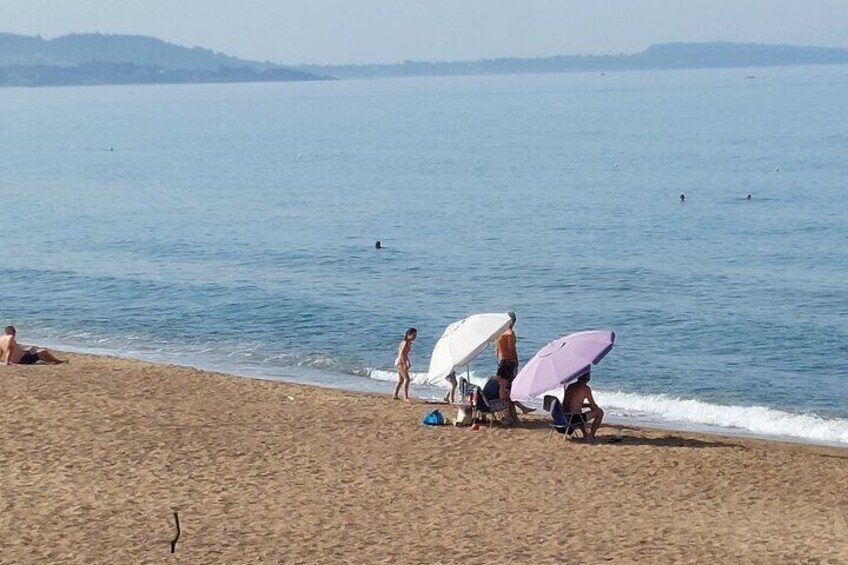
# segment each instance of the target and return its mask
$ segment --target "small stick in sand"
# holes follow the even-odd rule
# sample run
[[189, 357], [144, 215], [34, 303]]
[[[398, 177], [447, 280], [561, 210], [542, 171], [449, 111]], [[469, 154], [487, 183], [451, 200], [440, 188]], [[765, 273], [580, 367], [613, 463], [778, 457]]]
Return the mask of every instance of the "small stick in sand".
[[176, 535], [174, 539], [170, 543], [170, 551], [172, 554], [175, 553], [176, 544], [179, 539], [181, 532], [178, 514], [175, 510], [173, 514], [176, 528]]

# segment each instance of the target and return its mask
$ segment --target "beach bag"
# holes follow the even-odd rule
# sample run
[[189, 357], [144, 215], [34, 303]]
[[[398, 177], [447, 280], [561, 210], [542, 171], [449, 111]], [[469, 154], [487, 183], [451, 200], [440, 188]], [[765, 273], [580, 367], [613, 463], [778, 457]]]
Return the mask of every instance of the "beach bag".
[[437, 409], [429, 412], [424, 416], [422, 420], [422, 424], [430, 426], [440, 426], [445, 423], [444, 418], [440, 411]]

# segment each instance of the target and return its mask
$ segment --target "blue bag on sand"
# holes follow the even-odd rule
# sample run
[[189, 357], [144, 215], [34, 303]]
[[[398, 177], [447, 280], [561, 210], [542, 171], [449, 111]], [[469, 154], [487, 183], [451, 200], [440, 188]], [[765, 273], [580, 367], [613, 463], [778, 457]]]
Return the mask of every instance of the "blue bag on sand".
[[436, 409], [429, 412], [423, 417], [422, 424], [432, 426], [439, 426], [445, 424], [444, 418], [440, 411]]

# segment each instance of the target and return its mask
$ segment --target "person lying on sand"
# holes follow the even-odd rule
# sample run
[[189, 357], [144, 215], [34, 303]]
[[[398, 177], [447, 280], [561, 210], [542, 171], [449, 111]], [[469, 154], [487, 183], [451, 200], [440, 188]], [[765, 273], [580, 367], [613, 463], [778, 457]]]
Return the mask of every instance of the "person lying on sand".
[[34, 364], [40, 361], [47, 363], [56, 364], [67, 363], [67, 360], [61, 360], [57, 358], [50, 352], [46, 349], [33, 347], [23, 347], [16, 342], [16, 331], [15, 327], [10, 325], [5, 328], [4, 334], [0, 339], [0, 359], [6, 365], [18, 364], [27, 365]]
[[[590, 372], [588, 371], [576, 379], [576, 381], [565, 388], [563, 403], [564, 410], [569, 414], [580, 415], [575, 417], [581, 418], [581, 424], [592, 423], [587, 440], [595, 441], [596, 433], [603, 420], [604, 412], [595, 402], [593, 398], [591, 389], [588, 385], [590, 378]], [[583, 412], [584, 401], [590, 409], [588, 412]]]

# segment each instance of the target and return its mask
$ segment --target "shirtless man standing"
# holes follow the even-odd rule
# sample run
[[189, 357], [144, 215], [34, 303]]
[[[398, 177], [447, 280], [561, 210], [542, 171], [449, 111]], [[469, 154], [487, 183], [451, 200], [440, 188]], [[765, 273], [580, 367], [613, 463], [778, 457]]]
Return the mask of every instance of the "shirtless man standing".
[[[569, 414], [580, 415], [581, 420], [579, 426], [582, 428], [585, 423], [592, 422], [591, 428], [589, 434], [586, 439], [589, 441], [594, 441], [597, 431], [603, 420], [604, 412], [595, 402], [593, 398], [591, 389], [588, 385], [590, 378], [590, 373], [588, 372], [578, 377], [577, 381], [569, 385], [565, 389], [563, 404], [564, 410]], [[583, 408], [584, 402], [588, 403], [590, 410], [589, 412], [582, 412]]]
[[68, 363], [66, 360], [61, 360], [55, 357], [46, 349], [31, 347], [24, 348], [19, 345], [15, 339], [16, 333], [16, 329], [10, 325], [5, 328], [4, 334], [0, 339], [0, 359], [6, 365], [18, 364], [25, 365], [33, 364], [39, 361], [54, 364]]
[[496, 353], [498, 361], [498, 366], [499, 372], [503, 366], [503, 370], [509, 373], [509, 379], [515, 378], [518, 364], [518, 359], [516, 347], [516, 336], [513, 328], [516, 321], [516, 315], [512, 312], [507, 313], [511, 319], [509, 326], [496, 340]]
[[518, 359], [516, 344], [516, 335], [514, 331], [514, 327], [516, 320], [516, 316], [514, 312], [507, 313], [511, 319], [509, 326], [496, 340], [496, 353], [498, 360], [498, 365], [497, 376], [502, 389], [502, 399], [506, 400], [513, 407], [511, 411], [513, 416], [517, 417], [514, 408], [520, 409], [524, 415], [536, 410], [526, 406], [519, 402], [510, 400], [509, 397], [509, 392], [512, 382], [517, 375]]

